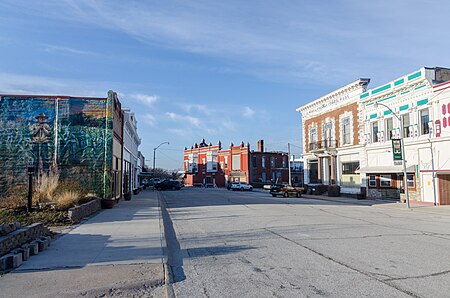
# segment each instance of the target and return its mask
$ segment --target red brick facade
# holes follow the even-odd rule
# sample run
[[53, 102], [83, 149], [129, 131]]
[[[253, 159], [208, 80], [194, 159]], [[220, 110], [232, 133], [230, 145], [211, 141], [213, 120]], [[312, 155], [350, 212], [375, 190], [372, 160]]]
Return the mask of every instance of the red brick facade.
[[249, 182], [249, 145], [240, 144], [236, 146], [232, 144], [226, 149], [222, 149], [220, 141], [217, 145], [207, 144], [202, 140], [201, 144], [196, 144], [189, 149], [185, 149], [184, 154], [185, 186], [202, 186], [200, 185], [211, 186], [224, 187], [231, 181]]
[[[189, 149], [185, 148], [184, 153], [184, 160], [185, 182], [185, 186], [209, 186], [226, 187], [228, 182], [237, 181], [251, 183], [263, 183], [272, 180], [275, 182], [287, 182], [289, 161], [287, 154], [283, 152], [260, 152], [250, 151], [250, 145], [242, 143], [236, 146], [232, 144], [226, 149], [222, 148], [220, 141], [217, 145], [207, 144], [202, 140], [200, 144], [196, 144]], [[262, 151], [263, 149], [262, 144], [258, 148]]]

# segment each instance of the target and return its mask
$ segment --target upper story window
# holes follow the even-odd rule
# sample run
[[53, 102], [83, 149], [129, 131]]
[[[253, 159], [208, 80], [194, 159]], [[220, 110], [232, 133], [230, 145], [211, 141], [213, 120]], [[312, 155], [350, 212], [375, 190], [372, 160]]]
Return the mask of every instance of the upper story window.
[[372, 122], [371, 126], [372, 138], [372, 142], [374, 143], [379, 141], [378, 134], [378, 122]]
[[350, 128], [351, 130], [350, 123], [350, 117], [347, 117], [342, 120], [342, 132], [343, 140], [342, 144], [344, 145], [351, 144], [351, 133]]
[[331, 140], [332, 138], [332, 128], [333, 126], [331, 122], [328, 122], [324, 124], [323, 132], [323, 136], [324, 140]]
[[389, 118], [385, 120], [385, 126], [386, 136], [386, 140], [391, 140], [393, 136], [393, 118]]
[[288, 157], [284, 156], [282, 162], [282, 167], [285, 168], [287, 167], [287, 158]]
[[410, 137], [410, 128], [409, 130], [410, 124], [410, 114], [405, 114], [400, 117], [402, 117], [403, 127], [403, 138]]
[[233, 154], [232, 157], [232, 170], [240, 170], [241, 168], [241, 163], [240, 165], [241, 159], [241, 158], [240, 154]]
[[315, 128], [311, 128], [310, 133], [310, 142], [313, 143], [317, 142], [317, 128], [313, 127]]
[[275, 158], [274, 157], [270, 157], [270, 161], [271, 167], [275, 167]]
[[264, 156], [262, 156], [262, 167], [265, 168], [266, 166], [266, 157]]
[[225, 156], [224, 159], [224, 169], [227, 169], [228, 167], [228, 156]]
[[420, 120], [420, 133], [421, 135], [428, 134], [430, 130], [429, 127], [429, 109], [419, 110]]
[[257, 158], [254, 154], [254, 156], [252, 156], [252, 161], [254, 169], [256, 166], [257, 168]]

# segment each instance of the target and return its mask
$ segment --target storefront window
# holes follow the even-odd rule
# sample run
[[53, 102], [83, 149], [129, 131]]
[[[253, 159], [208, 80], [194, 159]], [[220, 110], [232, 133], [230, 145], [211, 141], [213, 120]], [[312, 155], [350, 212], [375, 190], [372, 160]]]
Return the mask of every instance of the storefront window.
[[377, 185], [376, 180], [376, 176], [374, 175], [370, 175], [369, 178], [369, 186], [372, 187], [376, 187]]
[[380, 175], [380, 187], [391, 187], [391, 175]]

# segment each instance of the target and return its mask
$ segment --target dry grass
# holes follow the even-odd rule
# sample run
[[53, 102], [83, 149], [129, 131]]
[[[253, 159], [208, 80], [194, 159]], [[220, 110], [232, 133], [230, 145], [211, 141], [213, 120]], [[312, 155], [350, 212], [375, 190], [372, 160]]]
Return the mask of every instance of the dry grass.
[[79, 201], [81, 196], [78, 192], [68, 190], [70, 191], [65, 191], [60, 194], [56, 197], [56, 209], [59, 210], [66, 210], [76, 205]]
[[0, 208], [12, 209], [16, 209], [27, 206], [28, 188], [27, 186], [23, 185], [17, 185], [8, 189], [5, 193], [1, 195], [0, 200]]
[[33, 197], [33, 201], [36, 203], [43, 203], [53, 201], [55, 192], [58, 186], [59, 180], [59, 174], [55, 172], [50, 172], [49, 174], [45, 173], [41, 176], [39, 180], [37, 181]]

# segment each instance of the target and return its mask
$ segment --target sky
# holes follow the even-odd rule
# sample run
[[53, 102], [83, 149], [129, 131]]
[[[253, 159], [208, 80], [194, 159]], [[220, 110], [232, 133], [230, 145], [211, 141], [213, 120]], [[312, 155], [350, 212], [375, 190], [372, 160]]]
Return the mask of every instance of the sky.
[[153, 148], [168, 141], [157, 150], [155, 166], [172, 170], [183, 168], [183, 149], [203, 140], [216, 144], [220, 139], [223, 147], [247, 141], [254, 150], [258, 140], [263, 138], [267, 150], [287, 151], [287, 144], [291, 143], [291, 153], [297, 157], [301, 155], [301, 118], [297, 108], [359, 78], [371, 78], [370, 89], [426, 66], [450, 67], [450, 41], [447, 30], [450, 1], [389, 0], [369, 1], [352, 0], [334, 1], [317, 0], [239, 1], [172, 1], [68, 0], [40, 1], [0, 0], [0, 93], [86, 96], [105, 97], [109, 89], [117, 92], [123, 107], [129, 107], [135, 112], [141, 141], [140, 150], [151, 167], [153, 159]]

